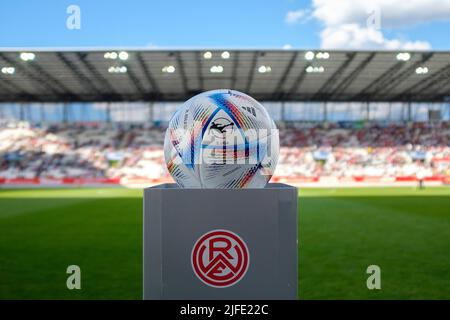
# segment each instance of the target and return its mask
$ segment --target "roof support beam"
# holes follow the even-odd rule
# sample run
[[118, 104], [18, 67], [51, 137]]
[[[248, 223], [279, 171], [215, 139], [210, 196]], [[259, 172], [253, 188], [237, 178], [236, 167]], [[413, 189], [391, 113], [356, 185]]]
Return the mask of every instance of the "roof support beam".
[[273, 94], [274, 96], [278, 96], [280, 98], [282, 97], [284, 93], [282, 91], [288, 75], [293, 67], [294, 64], [297, 59], [299, 53], [300, 52], [296, 51], [292, 54], [291, 58], [288, 63], [277, 85]]
[[306, 69], [310, 64], [305, 65], [302, 70], [297, 77], [294, 82], [287, 95], [284, 95], [284, 97], [288, 100], [292, 100], [298, 90], [306, 75]]
[[76, 54], [79, 60], [86, 70], [92, 74], [97, 81], [98, 79], [107, 90], [106, 91], [112, 94], [118, 94], [112, 86], [108, 81], [95, 67], [91, 62], [86, 59], [86, 54], [78, 52]]
[[84, 89], [88, 92], [92, 94], [92, 90], [96, 92], [94, 93], [101, 94], [101, 92], [95, 85], [91, 80], [82, 73], [77, 71], [77, 67], [70, 60], [65, 57], [64, 53], [60, 52], [56, 53], [56, 54], [58, 58], [75, 76], [77, 80]]
[[248, 78], [247, 83], [245, 89], [245, 93], [247, 93], [248, 94], [251, 88], [254, 76], [256, 66], [259, 54], [261, 53], [255, 50], [252, 61]]
[[360, 63], [340, 84], [328, 95], [329, 99], [335, 98], [338, 94], [342, 94], [353, 82], [362, 72], [365, 68], [372, 60], [375, 56], [375, 53], [370, 53], [367, 58]]
[[183, 61], [182, 61], [180, 52], [176, 52], [175, 54], [177, 62], [180, 72], [181, 79], [184, 92], [185, 95], [189, 95], [188, 80], [185, 71]]
[[433, 55], [433, 53], [426, 53], [424, 54], [423, 54], [421, 59], [410, 66], [405, 70], [401, 72], [396, 76], [391, 79], [385, 83], [383, 83], [377, 87], [375, 91], [371, 92], [374, 94], [378, 94], [381, 90], [384, 94], [386, 94], [391, 91], [396, 87], [403, 81], [413, 74], [414, 74], [416, 68], [427, 62]]
[[239, 53], [237, 50], [233, 55], [233, 60], [234, 58], [232, 73], [231, 81], [231, 85], [230, 89], [235, 89], [237, 78], [237, 71], [239, 63]]
[[[448, 72], [444, 79], [441, 80], [435, 88], [434, 86], [434, 91], [437, 92], [438, 92], [443, 89], [449, 85], [450, 85], [450, 72]], [[450, 92], [448, 89], [445, 91], [448, 91], [446, 95], [449, 96], [449, 92]]]
[[[10, 80], [3, 77], [4, 78], [0, 78], [0, 96], [8, 97], [12, 97], [8, 99], [18, 101], [22, 100], [39, 101], [39, 97], [32, 94], [28, 92]], [[1, 97], [0, 100], [2, 100]]]
[[[419, 81], [413, 85], [408, 88], [404, 90], [392, 99], [399, 100], [407, 100], [414, 96], [413, 92], [422, 92], [433, 86], [437, 83], [443, 79], [450, 69], [450, 64], [448, 64], [439, 70], [433, 75], [428, 77], [422, 81]], [[418, 95], [420, 94], [415, 94]]]
[[57, 90], [52, 86], [44, 79], [35, 75], [34, 73], [30, 72], [28, 68], [24, 67], [21, 63], [16, 63], [2, 53], [0, 53], [0, 58], [1, 58], [8, 63], [8, 64], [13, 66], [23, 74], [32, 80], [33, 85], [37, 84], [43, 89], [46, 91], [50, 91], [54, 94], [59, 95], [60, 92]]
[[0, 84], [0, 93], [6, 92], [4, 93], [14, 93], [15, 89], [16, 90], [20, 92], [22, 91], [16, 86], [14, 85], [7, 80], [8, 79], [0, 78], [1, 79]]
[[[53, 92], [57, 93], [61, 93], [74, 100], [79, 100], [76, 94], [73, 93], [69, 88], [59, 81], [39, 65], [37, 61], [31, 62], [27, 64], [27, 68], [23, 67], [23, 65], [19, 63], [14, 64], [8, 57], [2, 56], [3, 59], [7, 61], [11, 64], [21, 68], [22, 72], [25, 70], [28, 75], [33, 75], [35, 79], [38, 79], [48, 87], [52, 88]], [[34, 70], [36, 72], [31, 72], [30, 70]]]
[[140, 95], [144, 96], [146, 95], [146, 91], [142, 85], [138, 78], [130, 67], [128, 67], [127, 70], [127, 74], [129, 78], [133, 83], [135, 87]]
[[379, 90], [379, 88], [389, 81], [398, 70], [401, 69], [404, 63], [403, 61], [400, 61], [395, 63], [395, 64], [382, 74], [369, 84], [362, 90], [356, 96], [356, 100], [364, 100], [368, 97], [366, 96], [374, 90], [371, 89], [375, 88], [375, 91]]
[[37, 74], [39, 74], [41, 78], [45, 78], [50, 85], [57, 88], [64, 94], [68, 96], [70, 96], [75, 100], [79, 100], [76, 94], [71, 91], [73, 90], [70, 89], [65, 85], [59, 81], [49, 73], [46, 71], [40, 66], [39, 66], [37, 62], [32, 62], [34, 63], [30, 63], [30, 68], [36, 70]]
[[0, 90], [1, 92], [5, 92], [5, 91], [12, 94], [20, 94], [25, 93], [25, 90], [16, 84], [9, 80], [4, 77], [1, 77], [0, 80]]
[[329, 94], [327, 94], [331, 89], [337, 82], [337, 81], [341, 76], [343, 72], [353, 60], [356, 55], [355, 51], [352, 53], [346, 54], [347, 58], [339, 67], [333, 74], [322, 86], [314, 95], [313, 100], [327, 100]]
[[434, 92], [438, 92], [441, 88], [446, 86], [448, 83], [450, 75], [450, 65], [449, 65], [445, 68], [441, 69], [434, 79], [426, 84], [426, 85], [420, 88], [420, 94], [425, 94], [426, 96], [428, 89], [429, 91], [432, 87]]
[[199, 88], [198, 88], [200, 92], [204, 91], [204, 79], [202, 73], [202, 63], [201, 52], [199, 51], [195, 53], [196, 57], [197, 69], [196, 67], [197, 73], [197, 75], [199, 84]]
[[148, 81], [152, 88], [154, 97], [158, 97], [162, 95], [161, 94], [159, 87], [157, 83], [153, 77], [150, 71], [142, 57], [141, 53], [137, 52], [136, 55], [139, 65], [145, 76], [147, 81]]

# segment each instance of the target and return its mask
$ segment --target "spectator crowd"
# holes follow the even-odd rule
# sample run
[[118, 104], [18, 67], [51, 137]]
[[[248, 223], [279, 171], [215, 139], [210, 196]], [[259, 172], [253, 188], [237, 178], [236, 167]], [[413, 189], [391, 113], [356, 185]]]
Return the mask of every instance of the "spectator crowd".
[[[382, 124], [370, 123], [363, 125], [340, 125], [336, 123], [280, 123], [280, 155], [275, 175], [281, 177], [391, 177], [424, 175], [422, 176], [450, 176], [450, 126], [448, 122], [431, 123]], [[100, 123], [68, 124], [61, 123], [44, 126], [35, 126], [22, 122], [0, 123], [0, 179], [33, 178], [49, 179], [76, 178], [145, 178], [156, 179], [168, 177], [163, 154], [164, 129], [150, 126]]]

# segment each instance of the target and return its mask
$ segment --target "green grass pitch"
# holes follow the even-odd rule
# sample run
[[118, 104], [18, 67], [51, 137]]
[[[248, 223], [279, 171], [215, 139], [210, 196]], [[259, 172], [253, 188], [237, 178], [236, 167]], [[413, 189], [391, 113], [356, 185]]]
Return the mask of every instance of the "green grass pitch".
[[[450, 299], [450, 188], [430, 188], [419, 190], [413, 188], [357, 188], [351, 189], [302, 189], [299, 194], [299, 299]], [[51, 190], [0, 190], [0, 299], [140, 299], [142, 291], [142, 215], [141, 190], [117, 189], [55, 189]], [[72, 264], [78, 264], [82, 270], [82, 290], [68, 290], [65, 285], [67, 276], [65, 269]], [[381, 290], [368, 290], [366, 286], [366, 267], [373, 264], [381, 266]]]

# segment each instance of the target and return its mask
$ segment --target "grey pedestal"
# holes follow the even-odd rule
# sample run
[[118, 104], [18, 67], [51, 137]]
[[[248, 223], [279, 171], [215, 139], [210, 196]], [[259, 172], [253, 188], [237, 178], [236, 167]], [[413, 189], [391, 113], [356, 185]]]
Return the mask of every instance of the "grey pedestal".
[[144, 299], [297, 299], [297, 188], [282, 184], [269, 184], [263, 189], [181, 189], [173, 184], [167, 184], [144, 189], [144, 250]]

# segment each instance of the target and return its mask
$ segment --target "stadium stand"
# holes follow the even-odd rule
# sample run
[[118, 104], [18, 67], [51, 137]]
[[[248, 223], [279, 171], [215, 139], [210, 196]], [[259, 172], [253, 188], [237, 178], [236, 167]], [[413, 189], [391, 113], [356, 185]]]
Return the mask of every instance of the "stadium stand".
[[[450, 126], [448, 122], [423, 122], [383, 125], [370, 122], [362, 126], [336, 123], [280, 123], [280, 158], [273, 180], [295, 183], [338, 181], [342, 183], [364, 181], [378, 182], [415, 181], [419, 175], [430, 181], [447, 181], [450, 176]], [[0, 128], [0, 184], [130, 184], [137, 183], [150, 184], [171, 180], [165, 166], [163, 151], [164, 128], [141, 125], [102, 123], [59, 123], [46, 126], [34, 126], [26, 122], [4, 122]]]
[[[189, 50], [136, 48], [124, 52], [126, 59], [114, 59], [122, 52], [119, 48], [85, 50], [36, 48], [29, 52], [7, 47], [0, 52], [0, 67], [5, 70], [0, 76], [0, 185], [97, 184], [148, 184], [172, 181], [165, 168], [163, 153], [163, 125], [173, 113], [175, 105], [201, 92], [219, 88], [232, 88], [246, 93], [268, 106], [274, 120], [279, 121], [281, 145], [280, 157], [273, 181], [304, 185], [310, 183], [342, 186], [347, 183], [415, 183], [416, 179], [439, 183], [450, 183], [450, 157], [449, 136], [450, 102], [448, 78], [450, 51], [375, 51], [245, 50], [227, 50], [228, 59], [221, 59], [222, 50], [212, 50], [210, 58], [204, 58], [205, 50]], [[214, 72], [219, 64], [221, 73]], [[23, 59], [24, 53], [33, 59]]]

